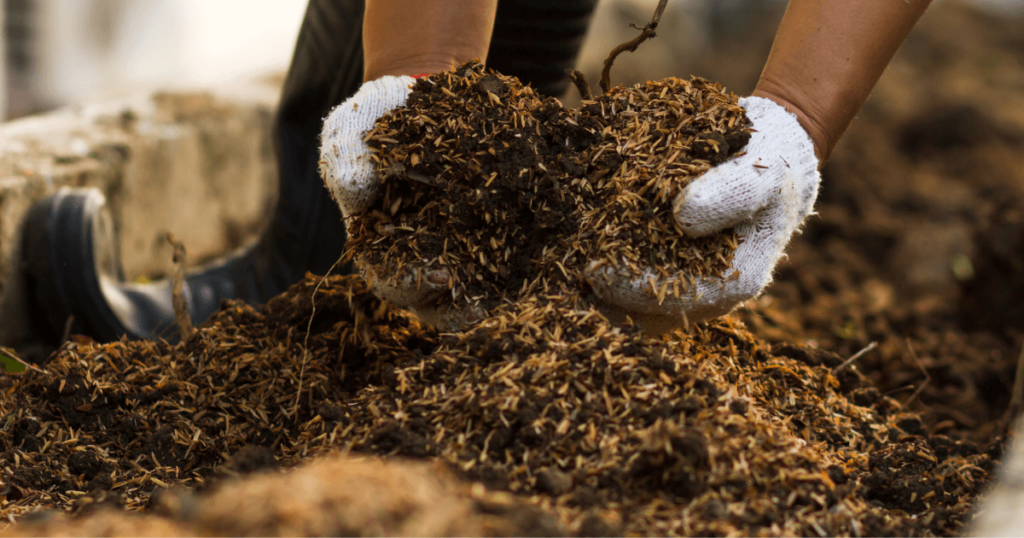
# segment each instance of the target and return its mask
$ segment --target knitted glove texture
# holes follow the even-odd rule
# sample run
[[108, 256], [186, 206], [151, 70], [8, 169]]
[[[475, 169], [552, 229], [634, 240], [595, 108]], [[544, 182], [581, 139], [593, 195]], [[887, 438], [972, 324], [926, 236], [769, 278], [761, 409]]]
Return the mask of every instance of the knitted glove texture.
[[752, 123], [753, 134], [743, 153], [713, 168], [692, 182], [676, 199], [673, 206], [678, 224], [687, 235], [698, 237], [734, 227], [742, 239], [735, 253], [732, 267], [720, 278], [700, 278], [692, 285], [686, 275], [677, 276], [689, 285], [681, 297], [666, 297], [660, 302], [651, 290], [653, 283], [659, 290], [665, 280], [649, 269], [639, 275], [603, 266], [586, 274], [609, 317], [620, 320], [628, 316], [651, 333], [660, 333], [683, 325], [724, 315], [741, 303], [760, 294], [771, 281], [773, 269], [782, 256], [789, 239], [812, 210], [820, 182], [819, 165], [811, 139], [793, 114], [769, 99], [748, 96], [739, 101]]
[[[370, 208], [380, 195], [380, 180], [363, 138], [379, 118], [406, 103], [415, 79], [407, 76], [387, 76], [365, 83], [352, 97], [333, 109], [324, 122], [321, 134], [321, 174], [334, 199], [338, 204], [346, 221]], [[358, 258], [356, 265], [377, 296], [399, 307], [408, 309], [426, 322], [443, 330], [462, 326], [482, 315], [471, 309], [459, 310], [437, 307], [438, 299], [449, 290], [450, 275], [444, 269], [404, 268], [402, 274], [390, 275]]]

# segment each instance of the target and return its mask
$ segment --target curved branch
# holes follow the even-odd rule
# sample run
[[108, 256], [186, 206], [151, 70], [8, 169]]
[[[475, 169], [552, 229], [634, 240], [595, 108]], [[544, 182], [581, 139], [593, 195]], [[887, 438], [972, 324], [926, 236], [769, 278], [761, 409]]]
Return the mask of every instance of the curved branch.
[[592, 100], [592, 95], [588, 80], [582, 72], [574, 69], [568, 68], [566, 72], [572, 82], [576, 87], [582, 100]]
[[633, 39], [619, 45], [612, 50], [604, 62], [600, 83], [603, 93], [607, 93], [611, 87], [610, 76], [610, 70], [617, 56], [626, 51], [633, 52], [637, 49], [640, 44], [656, 36], [656, 29], [659, 23], [661, 17], [667, 5], [667, 0], [660, 0], [656, 8], [653, 16], [651, 22], [644, 26], [640, 35]]

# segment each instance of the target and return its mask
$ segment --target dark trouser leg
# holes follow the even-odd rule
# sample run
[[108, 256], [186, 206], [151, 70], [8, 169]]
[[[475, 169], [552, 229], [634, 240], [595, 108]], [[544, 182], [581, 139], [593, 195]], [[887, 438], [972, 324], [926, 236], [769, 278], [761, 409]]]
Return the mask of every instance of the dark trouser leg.
[[283, 253], [299, 249], [306, 250], [301, 254], [305, 264], [294, 278], [300, 278], [306, 270], [323, 275], [339, 257], [344, 243], [345, 233], [340, 210], [330, 197], [318, 174], [319, 136], [323, 119], [332, 109], [357, 91], [362, 82], [363, 61], [362, 46], [362, 22], [365, 3], [361, 0], [310, 0], [284, 87], [275, 128], [275, 144], [279, 163], [280, 183], [277, 218], [280, 222], [275, 237], [270, 238], [277, 250]]
[[544, 94], [559, 97], [565, 92], [570, 84], [564, 70], [574, 67], [588, 27], [597, 0], [499, 0], [497, 15], [487, 62], [489, 66], [504, 74], [516, 76]]

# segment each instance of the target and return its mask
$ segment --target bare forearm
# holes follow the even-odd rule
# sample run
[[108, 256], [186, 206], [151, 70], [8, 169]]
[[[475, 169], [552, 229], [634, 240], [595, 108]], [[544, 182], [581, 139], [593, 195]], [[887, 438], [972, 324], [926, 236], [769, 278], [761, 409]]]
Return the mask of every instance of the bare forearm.
[[367, 0], [363, 31], [363, 40], [365, 64], [364, 82], [386, 75], [413, 75], [450, 70], [453, 66], [477, 58], [485, 60], [493, 27], [497, 0]]
[[775, 100], [797, 115], [813, 140], [818, 157], [824, 162], [870, 93], [894, 54], [932, 0], [791, 0], [776, 37], [772, 50], [754, 94]]

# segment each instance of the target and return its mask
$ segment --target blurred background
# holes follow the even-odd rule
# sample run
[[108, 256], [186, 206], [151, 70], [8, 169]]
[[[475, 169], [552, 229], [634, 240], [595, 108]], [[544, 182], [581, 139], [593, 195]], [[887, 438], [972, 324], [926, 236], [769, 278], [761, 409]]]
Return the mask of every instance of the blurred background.
[[66, 105], [116, 98], [152, 89], [184, 89], [208, 87], [235, 80], [283, 72], [287, 68], [305, 6], [303, 0], [2, 0], [4, 68], [0, 78], [0, 116], [9, 119]]
[[[204, 88], [234, 80], [280, 74], [286, 70], [305, 6], [304, 0], [2, 0], [0, 53], [4, 60], [0, 75], [0, 121], [72, 104], [119, 97], [147, 90]], [[758, 32], [759, 39], [750, 39], [750, 25], [772, 30], [785, 6], [785, 0], [671, 0], [656, 45], [641, 47], [636, 61], [620, 63], [616, 72], [622, 81], [699, 73], [732, 86], [732, 66], [721, 63], [722, 53], [740, 47], [754, 47], [763, 54], [770, 43], [771, 30]], [[645, 22], [657, 0], [603, 0], [594, 21], [589, 42], [580, 63], [585, 69], [602, 61], [610, 44], [633, 37], [627, 24]], [[1023, 0], [973, 0], [975, 4], [993, 12], [1014, 15], [1024, 11]], [[707, 53], [723, 43], [727, 50], [712, 55]]]
[[[0, 15], [4, 34], [0, 48], [4, 61], [0, 76], [0, 121], [68, 105], [120, 97], [147, 90], [187, 89], [208, 87], [239, 79], [279, 75], [286, 70], [305, 7], [304, 0], [3, 0]], [[720, 60], [734, 49], [754, 47], [760, 55], [742, 55], [754, 63], [738, 67], [743, 71], [759, 68], [757, 56], [766, 54], [772, 32], [785, 5], [785, 0], [671, 0], [656, 45], [642, 46], [635, 61], [620, 63], [615, 72], [622, 81], [699, 73], [732, 86], [740, 82], [735, 65]], [[633, 37], [628, 24], [645, 22], [657, 0], [605, 0], [600, 4], [581, 63], [584, 70], [601, 62], [610, 44]], [[973, 0], [975, 4], [993, 12], [1016, 16], [1024, 10], [1023, 0]], [[754, 24], [762, 30], [751, 36], [750, 27]]]

